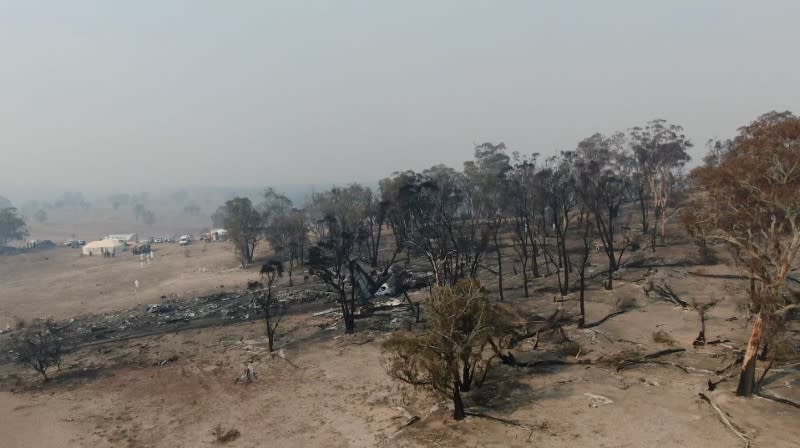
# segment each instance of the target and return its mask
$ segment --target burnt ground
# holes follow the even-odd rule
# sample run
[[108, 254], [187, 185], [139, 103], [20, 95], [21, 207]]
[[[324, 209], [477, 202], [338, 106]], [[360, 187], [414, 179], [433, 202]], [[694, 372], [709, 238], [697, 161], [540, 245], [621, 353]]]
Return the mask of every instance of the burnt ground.
[[[745, 305], [747, 282], [730, 264], [700, 265], [692, 262], [693, 248], [685, 243], [631, 255], [610, 292], [600, 287], [604, 258], [593, 253], [592, 279], [587, 295], [589, 329], [575, 327], [576, 297], [558, 298], [550, 278], [533, 280], [531, 298], [522, 297], [520, 277], [509, 274], [505, 281], [507, 306], [531, 320], [531, 337], [521, 341], [512, 351], [518, 365], [495, 365], [483, 387], [476, 388], [465, 397], [471, 416], [464, 422], [451, 421], [448, 399], [392, 381], [383, 369], [379, 343], [395, 330], [421, 328], [406, 305], [390, 302], [359, 318], [355, 335], [344, 335], [336, 308], [321, 286], [300, 285], [279, 332], [277, 353], [267, 353], [262, 328], [245, 292], [225, 291], [187, 299], [164, 299], [114, 312], [63, 319], [72, 349], [54, 380], [43, 384], [34, 373], [9, 363], [0, 364], [0, 432], [5, 446], [193, 447], [217, 444], [214, 429], [236, 429], [240, 435], [227, 446], [489, 446], [720, 447], [745, 446], [700, 393], [704, 393], [754, 446], [797, 447], [800, 408], [762, 398], [743, 399], [733, 396], [738, 364], [751, 324]], [[781, 355], [765, 377], [763, 393], [800, 402], [800, 361], [794, 352], [800, 344], [800, 328], [794, 323], [786, 329]], [[708, 303], [705, 346], [693, 346], [700, 324], [696, 306]], [[248, 366], [257, 376], [249, 385], [234, 382]], [[544, 320], [552, 315], [562, 316], [556, 328]], [[419, 290], [411, 299], [420, 300], [427, 292]], [[688, 304], [684, 308], [666, 291]], [[759, 376], [768, 363], [759, 363]], [[717, 385], [709, 392], [709, 380]]]

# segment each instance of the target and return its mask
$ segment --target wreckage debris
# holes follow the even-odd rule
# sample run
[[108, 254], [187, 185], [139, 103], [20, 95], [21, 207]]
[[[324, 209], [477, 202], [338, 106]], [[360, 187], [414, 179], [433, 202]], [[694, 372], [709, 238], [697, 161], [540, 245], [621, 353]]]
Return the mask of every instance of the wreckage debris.
[[[188, 325], [194, 322], [204, 321], [208, 322], [221, 321], [243, 321], [256, 318], [258, 312], [251, 303], [251, 294], [247, 292], [219, 292], [205, 296], [186, 299], [168, 299], [158, 303], [142, 305], [120, 312], [103, 315], [91, 315], [83, 316], [59, 323], [64, 329], [63, 337], [66, 345], [74, 347], [87, 343], [133, 337], [138, 335], [147, 334], [172, 325]], [[284, 290], [277, 293], [278, 300], [283, 303], [306, 303], [318, 301], [329, 303], [334, 301], [335, 295], [326, 290]]]

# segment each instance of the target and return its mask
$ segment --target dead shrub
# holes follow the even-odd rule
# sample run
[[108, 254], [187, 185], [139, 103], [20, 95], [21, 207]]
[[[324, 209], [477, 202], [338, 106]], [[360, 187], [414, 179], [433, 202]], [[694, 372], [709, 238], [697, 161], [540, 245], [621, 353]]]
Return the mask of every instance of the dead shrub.
[[581, 347], [579, 343], [575, 341], [569, 340], [562, 343], [561, 348], [561, 353], [565, 356], [571, 356], [573, 357], [578, 355], [581, 351]]
[[232, 428], [225, 430], [219, 423], [211, 432], [215, 438], [217, 443], [224, 444], [235, 440], [239, 438], [241, 434], [239, 430]]
[[654, 342], [659, 343], [665, 344], [669, 346], [673, 346], [676, 342], [674, 338], [670, 334], [663, 330], [660, 330], [652, 333], [652, 338]]
[[42, 375], [44, 380], [48, 381], [47, 370], [53, 366], [60, 367], [64, 351], [61, 336], [61, 329], [53, 319], [33, 321], [27, 328], [21, 329], [10, 337], [10, 348], [16, 362], [23, 365], [30, 367]]

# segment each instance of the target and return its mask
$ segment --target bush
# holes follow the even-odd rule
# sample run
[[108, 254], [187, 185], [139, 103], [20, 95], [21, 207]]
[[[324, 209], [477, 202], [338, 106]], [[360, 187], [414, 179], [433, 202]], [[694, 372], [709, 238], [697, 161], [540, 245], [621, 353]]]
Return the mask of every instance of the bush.
[[48, 381], [47, 370], [54, 365], [60, 369], [63, 354], [63, 347], [60, 329], [54, 320], [49, 319], [35, 321], [28, 327], [20, 330], [11, 336], [11, 351], [16, 361], [21, 364], [32, 368], [43, 376], [44, 380]]
[[486, 358], [485, 347], [497, 345], [495, 341], [503, 338], [509, 332], [509, 327], [505, 325], [501, 310], [489, 301], [486, 292], [477, 280], [461, 280], [454, 287], [436, 287], [425, 304], [428, 316], [426, 330], [422, 335], [394, 334], [383, 343], [386, 370], [391, 377], [416, 386], [439, 392], [453, 399], [454, 419], [461, 420], [466, 414], [460, 393], [469, 391], [474, 379], [482, 377], [490, 366], [491, 358]]

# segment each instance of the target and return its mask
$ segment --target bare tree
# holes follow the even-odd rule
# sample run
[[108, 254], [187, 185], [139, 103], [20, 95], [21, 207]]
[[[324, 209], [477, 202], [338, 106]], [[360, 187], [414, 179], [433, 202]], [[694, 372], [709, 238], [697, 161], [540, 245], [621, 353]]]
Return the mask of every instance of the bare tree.
[[579, 285], [579, 301], [580, 317], [578, 323], [578, 328], [583, 328], [586, 323], [585, 296], [586, 282], [586, 268], [588, 264], [591, 251], [590, 246], [590, 240], [592, 233], [592, 223], [589, 217], [583, 217], [582, 222], [583, 231], [582, 236], [582, 243], [583, 243], [580, 261], [578, 265]]
[[345, 188], [334, 188], [328, 191], [314, 195], [308, 208], [317, 217], [319, 237], [318, 243], [310, 248], [307, 264], [311, 273], [316, 275], [337, 293], [337, 300], [342, 311], [346, 333], [353, 333], [355, 329], [356, 295], [354, 277], [357, 260], [357, 236], [367, 214], [366, 199], [368, 189], [358, 184], [353, 184]]
[[268, 347], [270, 352], [274, 351], [274, 343], [278, 327], [284, 315], [284, 309], [273, 294], [273, 288], [276, 280], [282, 276], [284, 271], [283, 265], [280, 261], [274, 260], [270, 260], [262, 266], [260, 273], [262, 278], [266, 284], [266, 290], [258, 290], [254, 292], [254, 297], [261, 308], [264, 314], [266, 330], [268, 341]]
[[15, 360], [19, 363], [30, 367], [42, 375], [44, 380], [48, 381], [47, 370], [54, 365], [60, 368], [61, 361], [64, 353], [59, 326], [52, 319], [33, 321], [30, 326], [12, 334], [10, 347]]
[[318, 276], [321, 280], [335, 291], [337, 295], [337, 302], [341, 309], [346, 333], [353, 333], [355, 329], [355, 314], [356, 306], [353, 275], [355, 260], [350, 257], [354, 246], [354, 239], [351, 233], [344, 231], [336, 231], [332, 235], [321, 241], [309, 249], [308, 264], [311, 273]]

